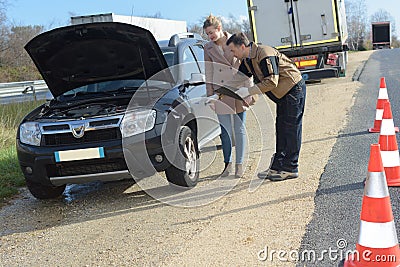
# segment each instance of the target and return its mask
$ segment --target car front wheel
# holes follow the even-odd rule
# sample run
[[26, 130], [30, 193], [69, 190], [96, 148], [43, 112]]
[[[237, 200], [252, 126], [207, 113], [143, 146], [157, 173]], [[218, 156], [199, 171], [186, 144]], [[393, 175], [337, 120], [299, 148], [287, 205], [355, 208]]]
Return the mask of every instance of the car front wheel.
[[168, 168], [165, 171], [167, 179], [172, 184], [176, 185], [190, 188], [195, 186], [198, 182], [199, 176], [199, 161], [197, 145], [196, 145], [194, 132], [187, 126], [181, 126], [179, 134], [179, 149], [177, 154], [175, 158], [175, 162]]
[[66, 185], [60, 186], [50, 186], [44, 185], [30, 181], [31, 180], [26, 180], [26, 184], [29, 190], [34, 197], [40, 199], [49, 199], [56, 198], [60, 196], [61, 196], [65, 189]]

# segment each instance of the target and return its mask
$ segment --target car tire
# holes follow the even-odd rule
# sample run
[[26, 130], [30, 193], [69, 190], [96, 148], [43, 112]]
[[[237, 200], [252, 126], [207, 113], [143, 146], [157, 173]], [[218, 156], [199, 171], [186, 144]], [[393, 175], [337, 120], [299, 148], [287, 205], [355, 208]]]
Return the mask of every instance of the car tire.
[[49, 186], [38, 183], [33, 182], [29, 180], [26, 180], [26, 183], [27, 187], [33, 196], [38, 199], [52, 199], [61, 196], [65, 189], [66, 185], [58, 186]]
[[186, 187], [191, 188], [197, 185], [199, 177], [199, 160], [197, 144], [194, 132], [187, 126], [181, 126], [179, 134], [179, 150], [175, 158], [175, 162], [169, 167], [165, 170], [165, 172], [167, 179], [171, 184]]

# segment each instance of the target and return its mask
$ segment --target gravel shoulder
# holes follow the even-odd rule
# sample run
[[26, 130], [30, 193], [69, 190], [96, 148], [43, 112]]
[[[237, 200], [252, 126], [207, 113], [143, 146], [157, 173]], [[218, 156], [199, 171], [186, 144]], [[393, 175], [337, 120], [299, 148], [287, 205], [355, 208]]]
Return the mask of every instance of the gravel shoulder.
[[194, 266], [223, 266], [227, 265], [244, 266], [295, 266], [292, 262], [279, 261], [277, 257], [263, 262], [258, 258], [261, 249], [290, 251], [299, 249], [306, 226], [311, 219], [314, 209], [314, 196], [331, 151], [341, 129], [346, 125], [348, 112], [354, 102], [354, 96], [361, 83], [352, 80], [373, 51], [349, 53], [347, 78], [327, 79], [321, 83], [308, 85], [305, 115], [303, 125], [303, 144], [300, 159], [300, 178], [281, 182], [262, 181], [254, 177], [256, 172], [267, 168], [273, 149], [274, 139], [273, 104], [263, 97], [248, 114], [247, 128], [249, 140], [247, 171], [243, 179], [217, 179], [217, 174], [221, 172], [222, 160], [220, 150], [211, 149], [202, 155], [202, 162], [208, 162], [209, 167], [202, 172], [202, 180], [197, 191], [171, 191], [168, 186], [148, 186], [145, 191], [131, 181], [112, 183], [94, 183], [69, 187], [64, 198], [48, 201], [39, 201], [30, 196], [26, 189], [21, 189], [21, 195], [0, 211], [0, 266]]

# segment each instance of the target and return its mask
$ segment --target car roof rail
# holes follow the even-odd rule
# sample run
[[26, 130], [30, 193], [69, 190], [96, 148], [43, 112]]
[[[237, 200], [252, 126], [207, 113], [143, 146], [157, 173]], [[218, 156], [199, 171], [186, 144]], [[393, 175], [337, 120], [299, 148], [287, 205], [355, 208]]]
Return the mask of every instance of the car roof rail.
[[183, 33], [174, 34], [173, 37], [172, 35], [169, 41], [168, 46], [173, 47], [177, 45], [181, 40], [182, 39], [186, 39], [190, 38], [192, 39], [203, 40], [202, 36], [200, 34], [194, 33], [185, 32]]

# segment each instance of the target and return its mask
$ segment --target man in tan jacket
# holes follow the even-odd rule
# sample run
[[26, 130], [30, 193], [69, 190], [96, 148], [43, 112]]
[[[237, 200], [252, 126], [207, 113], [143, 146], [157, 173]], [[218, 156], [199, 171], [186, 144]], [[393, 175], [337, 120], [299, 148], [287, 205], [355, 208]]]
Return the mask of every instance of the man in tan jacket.
[[306, 92], [306, 86], [300, 72], [292, 61], [273, 47], [262, 45], [258, 45], [249, 41], [243, 33], [238, 33], [231, 36], [227, 41], [228, 46], [237, 58], [242, 60], [239, 70], [241, 74], [253, 78], [255, 86], [249, 87], [242, 87], [235, 92], [243, 98], [255, 94], [264, 93], [277, 105], [276, 120], [276, 150], [270, 165], [269, 169], [258, 174], [259, 178], [263, 179], [267, 178], [273, 181], [280, 181], [298, 177], [298, 159], [301, 146], [302, 128], [302, 119], [304, 111]]

